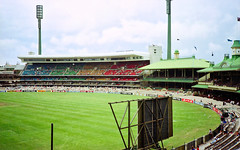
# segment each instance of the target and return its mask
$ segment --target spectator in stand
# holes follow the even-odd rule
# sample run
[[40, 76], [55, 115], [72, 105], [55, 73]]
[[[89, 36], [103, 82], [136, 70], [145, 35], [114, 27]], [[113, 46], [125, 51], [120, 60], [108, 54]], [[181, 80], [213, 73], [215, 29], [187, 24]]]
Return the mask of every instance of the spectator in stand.
[[199, 146], [198, 145], [196, 150], [199, 150]]
[[223, 132], [224, 125], [223, 122], [221, 122], [220, 127], [220, 132]]
[[226, 105], [226, 102], [223, 102], [223, 106]]
[[237, 118], [237, 114], [236, 116], [235, 112], [233, 112], [234, 118], [238, 119]]
[[209, 129], [210, 140], [211, 139], [213, 138], [213, 133], [211, 129]]
[[227, 101], [229, 104], [231, 102], [229, 98]]
[[229, 133], [228, 132], [226, 128], [224, 128], [224, 132], [223, 130], [224, 134], [225, 134]]

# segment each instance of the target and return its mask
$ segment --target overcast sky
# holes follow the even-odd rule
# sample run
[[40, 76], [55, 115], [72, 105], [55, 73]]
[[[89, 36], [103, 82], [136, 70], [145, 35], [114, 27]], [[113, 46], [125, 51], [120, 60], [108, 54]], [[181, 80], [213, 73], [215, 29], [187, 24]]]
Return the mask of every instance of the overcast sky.
[[[7, 62], [11, 64], [15, 64], [21, 61], [16, 57], [27, 55], [30, 50], [38, 54], [38, 32], [36, 14], [36, 5], [43, 5], [42, 34], [42, 55], [63, 55], [80, 56], [84, 54], [107, 53], [122, 50], [133, 50], [137, 51], [148, 52], [148, 45], [154, 44], [163, 46], [163, 58], [167, 58], [167, 27], [166, 0], [0, 0], [0, 65], [4, 65]], [[231, 54], [231, 48], [232, 43], [227, 41], [227, 39], [240, 39], [240, 22], [237, 22], [237, 17], [240, 17], [240, 0], [172, 0], [172, 54], [177, 48], [180, 52], [180, 57], [190, 57], [194, 55], [199, 59], [205, 59], [217, 63], [223, 60], [223, 55], [227, 53]], [[193, 47], [196, 46], [197, 50]]]

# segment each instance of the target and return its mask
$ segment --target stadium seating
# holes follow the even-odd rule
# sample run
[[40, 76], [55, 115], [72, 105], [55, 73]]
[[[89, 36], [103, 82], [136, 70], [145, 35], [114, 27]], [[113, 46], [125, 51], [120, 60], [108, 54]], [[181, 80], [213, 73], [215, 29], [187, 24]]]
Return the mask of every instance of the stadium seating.
[[[83, 85], [91, 85], [114, 86], [132, 86], [132, 84], [126, 82], [135, 82], [139, 80], [139, 76], [142, 72], [142, 70], [138, 70], [139, 67], [146, 65], [144, 62], [114, 62], [94, 63], [88, 62], [90, 63], [45, 63], [27, 64], [21, 75], [22, 75], [21, 81], [43, 81], [41, 82], [37, 82], [38, 85]], [[82, 83], [74, 81], [85, 81], [86, 81]], [[36, 84], [35, 82], [31, 82], [32, 85]], [[59, 81], [61, 82], [54, 82]]]
[[119, 71], [117, 70], [109, 70], [105, 72], [104, 75], [117, 75], [115, 74]]
[[114, 64], [112, 63], [103, 63], [105, 64], [100, 64], [97, 66], [99, 70], [100, 69], [108, 69]]
[[21, 74], [24, 75], [36, 75], [36, 72], [31, 70], [26, 70]]
[[240, 147], [240, 143], [237, 142], [240, 140], [239, 131], [240, 133], [240, 128], [236, 129], [236, 122], [234, 119], [233, 122], [225, 123], [225, 125], [223, 127], [222, 132], [221, 132], [214, 137], [214, 139], [209, 146], [205, 147], [205, 150], [216, 149], [222, 150], [223, 149], [233, 149], [237, 147], [238, 148]]
[[52, 71], [50, 75], [63, 75], [65, 72], [65, 70], [56, 70]]
[[81, 70], [76, 74], [79, 75], [91, 75], [89, 74], [93, 71], [91, 70]]
[[104, 75], [104, 72], [107, 70], [100, 69], [102, 70], [98, 70], [97, 74], [94, 75]]
[[38, 71], [37, 70], [36, 75], [48, 75], [52, 72], [48, 70], [40, 70], [42, 71]]
[[79, 70], [76, 70], [72, 68], [67, 68], [65, 74], [63, 75], [76, 75], [78, 71]]
[[84, 69], [93, 69], [98, 65], [94, 64], [85, 64], [83, 68]]

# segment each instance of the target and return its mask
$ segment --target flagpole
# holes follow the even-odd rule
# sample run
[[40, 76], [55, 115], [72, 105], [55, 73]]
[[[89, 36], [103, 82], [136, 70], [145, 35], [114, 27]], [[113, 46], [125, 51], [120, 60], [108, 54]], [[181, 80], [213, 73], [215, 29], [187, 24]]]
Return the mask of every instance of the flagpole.
[[240, 40], [240, 19], [238, 22], [238, 37]]
[[238, 28], [237, 30], [238, 34], [237, 32], [237, 36], [240, 40], [240, 17], [237, 17], [237, 28]]

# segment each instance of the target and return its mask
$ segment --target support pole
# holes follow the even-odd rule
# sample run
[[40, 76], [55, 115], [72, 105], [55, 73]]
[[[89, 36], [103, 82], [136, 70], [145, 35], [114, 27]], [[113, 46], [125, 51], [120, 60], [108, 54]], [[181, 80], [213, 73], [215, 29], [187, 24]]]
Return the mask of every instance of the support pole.
[[38, 31], [39, 35], [38, 40], [38, 55], [41, 55], [42, 52], [41, 47], [41, 19], [38, 19]]
[[167, 8], [166, 8], [168, 16], [168, 33], [167, 48], [167, 60], [170, 60], [171, 58], [171, 0], [166, 0], [167, 2]]
[[130, 101], [128, 101], [128, 149], [130, 150], [130, 142], [131, 132], [130, 127], [131, 129], [130, 124]]
[[114, 117], [116, 123], [119, 131], [124, 144], [125, 148], [127, 148], [127, 146], [122, 133], [121, 130], [120, 126], [119, 125], [115, 114], [111, 103], [109, 103], [110, 107], [112, 111], [112, 113]]
[[53, 123], [51, 123], [51, 150], [53, 150]]

